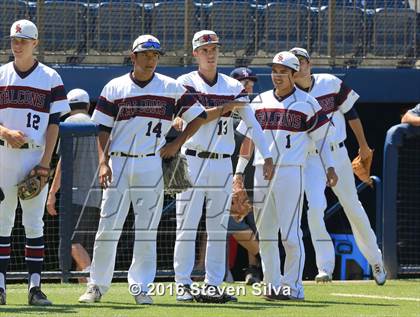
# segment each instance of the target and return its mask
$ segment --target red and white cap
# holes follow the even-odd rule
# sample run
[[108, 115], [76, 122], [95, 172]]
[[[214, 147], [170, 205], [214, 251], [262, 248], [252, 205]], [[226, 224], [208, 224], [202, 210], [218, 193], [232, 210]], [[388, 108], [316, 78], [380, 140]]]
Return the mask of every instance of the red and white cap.
[[274, 56], [274, 57], [271, 63], [267, 64], [270, 66], [277, 65], [282, 65], [287, 67], [295, 71], [299, 71], [300, 65], [298, 58], [292, 53], [287, 51], [283, 51], [278, 53]]
[[206, 45], [211, 44], [215, 44], [220, 45], [219, 39], [217, 35], [214, 31], [208, 30], [202, 30], [200, 31], [195, 33], [193, 37], [192, 44], [193, 50], [195, 50], [200, 47]]
[[38, 31], [36, 26], [33, 22], [23, 19], [25, 20], [19, 20], [13, 23], [10, 30], [10, 37], [13, 38], [35, 39], [34, 40], [38, 39]]

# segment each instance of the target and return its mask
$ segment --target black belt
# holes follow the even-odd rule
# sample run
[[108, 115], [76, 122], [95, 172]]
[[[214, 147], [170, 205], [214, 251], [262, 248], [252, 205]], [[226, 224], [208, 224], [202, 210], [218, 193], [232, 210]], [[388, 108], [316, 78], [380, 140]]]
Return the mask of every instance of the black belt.
[[134, 154], [130, 154], [122, 152], [111, 152], [110, 154], [111, 156], [126, 157], [133, 158], [148, 157], [155, 156], [155, 153], [143, 154], [137, 154], [139, 155]]
[[200, 158], [209, 159], [229, 158], [232, 156], [228, 154], [221, 154], [210, 152], [205, 151], [203, 152], [198, 152], [194, 150], [188, 149], [185, 152], [186, 155], [192, 156], [196, 156]]
[[[340, 148], [344, 147], [345, 143], [343, 142], [341, 142], [338, 144], [338, 148]], [[331, 146], [331, 151], [334, 151], [334, 146]]]
[[[29, 149], [29, 145], [28, 143], [24, 143], [19, 149]], [[0, 146], [5, 146], [5, 142], [2, 140], [0, 140]]]

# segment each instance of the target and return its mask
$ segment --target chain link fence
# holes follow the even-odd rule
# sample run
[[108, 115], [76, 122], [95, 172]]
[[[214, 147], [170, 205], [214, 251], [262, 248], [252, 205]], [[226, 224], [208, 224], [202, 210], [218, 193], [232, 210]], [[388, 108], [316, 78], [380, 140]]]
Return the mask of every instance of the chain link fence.
[[[418, 42], [420, 38], [419, 16], [420, 8], [419, 1], [413, 0], [259, 0], [220, 0], [214, 1], [194, 0], [111, 0], [102, 2], [93, 0], [66, 0], [40, 1], [0, 0], [0, 36], [7, 37], [11, 25], [16, 19], [27, 18], [36, 23], [40, 32], [39, 58], [57, 62], [90, 63], [121, 63], [128, 53], [135, 38], [142, 33], [152, 33], [160, 39], [167, 53], [175, 63], [191, 64], [191, 37], [199, 29], [212, 29], [217, 32], [223, 44], [221, 50], [222, 56], [236, 59], [246, 59], [249, 63], [265, 62], [277, 52], [299, 46], [307, 48], [316, 59], [325, 59], [331, 64], [340, 59], [352, 60], [359, 64], [368, 61], [379, 61], [380, 66], [391, 60], [416, 60], [419, 55]], [[5, 40], [0, 43], [0, 51], [3, 61], [10, 57], [9, 41]]]

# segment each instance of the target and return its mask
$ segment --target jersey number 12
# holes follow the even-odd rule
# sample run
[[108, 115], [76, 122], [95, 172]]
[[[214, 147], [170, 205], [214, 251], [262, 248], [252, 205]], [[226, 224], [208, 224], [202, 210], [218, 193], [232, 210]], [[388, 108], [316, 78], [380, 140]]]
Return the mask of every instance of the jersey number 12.
[[32, 127], [33, 129], [38, 130], [39, 128], [40, 116], [35, 114], [33, 114], [29, 112], [27, 115], [27, 127], [30, 128]]

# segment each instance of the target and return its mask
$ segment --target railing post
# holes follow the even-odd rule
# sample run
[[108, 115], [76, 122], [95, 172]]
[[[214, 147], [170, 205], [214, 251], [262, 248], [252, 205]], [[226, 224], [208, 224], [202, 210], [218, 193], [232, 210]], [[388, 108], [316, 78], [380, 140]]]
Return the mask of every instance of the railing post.
[[336, 0], [329, 0], [328, 13], [328, 47], [327, 52], [329, 59], [330, 66], [331, 65], [335, 65], [335, 59], [336, 55], [335, 46], [335, 16], [336, 4]]
[[36, 9], [37, 13], [37, 18], [36, 23], [38, 30], [38, 37], [40, 40], [38, 46], [38, 54], [37, 58], [40, 62], [44, 62], [44, 50], [45, 36], [44, 28], [45, 30], [44, 23], [44, 12], [45, 14], [44, 5], [44, 1], [42, 0], [37, 0], [37, 5]]
[[190, 65], [192, 62], [191, 54], [192, 46], [191, 41], [192, 37], [191, 32], [192, 32], [191, 27], [191, 17], [193, 6], [193, 0], [185, 0], [185, 5], [184, 26], [184, 48], [183, 65], [186, 66]]

